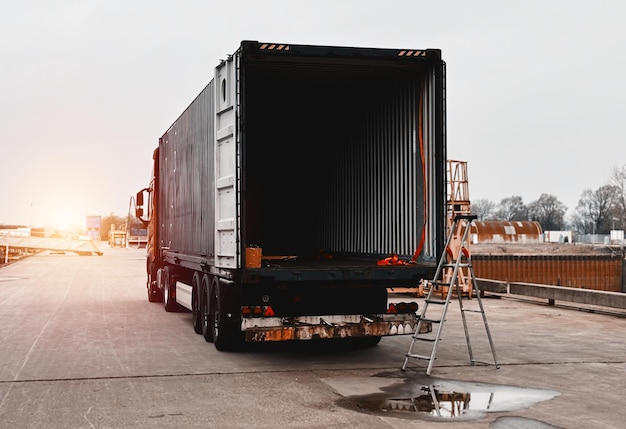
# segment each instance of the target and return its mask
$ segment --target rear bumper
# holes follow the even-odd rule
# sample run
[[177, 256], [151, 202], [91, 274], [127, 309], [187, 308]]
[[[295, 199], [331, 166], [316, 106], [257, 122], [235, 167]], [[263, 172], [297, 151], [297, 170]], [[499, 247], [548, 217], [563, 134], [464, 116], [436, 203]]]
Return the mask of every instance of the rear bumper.
[[[386, 315], [360, 316], [356, 315], [342, 316], [307, 316], [292, 318], [281, 318], [277, 317], [265, 318], [250, 318], [242, 320], [242, 329], [245, 333], [246, 342], [258, 342], [304, 340], [340, 338], [367, 337], [413, 334], [418, 324], [418, 317], [414, 314], [392, 315]], [[424, 325], [420, 330], [426, 329]]]

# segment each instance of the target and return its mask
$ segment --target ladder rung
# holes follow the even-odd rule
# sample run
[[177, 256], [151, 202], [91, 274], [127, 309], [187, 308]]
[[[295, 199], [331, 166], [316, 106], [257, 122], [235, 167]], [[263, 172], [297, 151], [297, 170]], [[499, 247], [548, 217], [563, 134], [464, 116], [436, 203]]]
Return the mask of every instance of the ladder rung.
[[463, 308], [462, 311], [466, 312], [477, 313], [482, 313], [484, 312], [480, 310], [470, 309]]
[[[435, 342], [438, 340], [434, 337], [428, 337], [414, 336], [413, 339], [427, 342]], [[420, 335], [424, 335], [426, 334], [422, 334]]]
[[469, 215], [457, 214], [453, 220], [455, 222], [458, 220], [462, 219], [472, 221], [477, 219], [479, 217], [476, 215]]
[[408, 358], [413, 358], [425, 360], [431, 360], [431, 357], [429, 356], [412, 353], [407, 353], [406, 356]]
[[419, 317], [419, 321], [425, 322], [436, 323], [440, 323], [442, 322], [441, 319], [432, 319]]
[[429, 304], [443, 305], [447, 302], [444, 300], [440, 300], [426, 299], [425, 302]]
[[[446, 268], [454, 268], [458, 265], [457, 264], [451, 263], [453, 264], [444, 264], [443, 267]], [[457, 266], [459, 267], [462, 268], [466, 268], [471, 266], [471, 264], [467, 263], [461, 263]]]

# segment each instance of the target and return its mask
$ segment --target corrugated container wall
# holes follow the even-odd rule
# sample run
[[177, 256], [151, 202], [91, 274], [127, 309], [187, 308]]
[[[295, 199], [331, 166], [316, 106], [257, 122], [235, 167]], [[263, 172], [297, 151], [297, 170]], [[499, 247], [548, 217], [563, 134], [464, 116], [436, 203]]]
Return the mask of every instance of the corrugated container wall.
[[213, 149], [214, 130], [213, 119], [214, 105], [212, 80], [161, 138], [159, 156], [161, 197], [158, 201], [161, 206], [160, 232], [161, 246], [176, 251], [198, 255], [212, 256], [214, 252], [214, 177], [213, 166], [214, 162]]
[[472, 254], [473, 266], [476, 276], [480, 278], [510, 282], [520, 282], [617, 292], [622, 292], [622, 269], [623, 255], [608, 254], [604, 255], [500, 255], [494, 254], [488, 255]]
[[261, 245], [264, 254], [294, 255], [310, 255], [319, 250], [347, 255], [413, 255], [425, 233], [424, 256], [437, 257], [437, 240], [441, 241], [445, 219], [445, 103], [445, 65], [436, 52], [429, 59], [402, 61], [396, 57], [372, 60], [358, 57], [344, 59], [340, 55], [324, 58], [314, 52], [307, 56], [294, 57], [291, 51], [284, 56], [250, 57], [242, 59], [242, 91], [246, 204], [245, 244]]

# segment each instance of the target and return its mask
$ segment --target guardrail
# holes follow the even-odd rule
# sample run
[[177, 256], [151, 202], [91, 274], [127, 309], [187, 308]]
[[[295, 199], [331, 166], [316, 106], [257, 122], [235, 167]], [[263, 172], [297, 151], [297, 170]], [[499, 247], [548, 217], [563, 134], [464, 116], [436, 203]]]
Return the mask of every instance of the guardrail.
[[5, 247], [8, 253], [8, 248], [21, 249], [46, 250], [75, 252], [81, 255], [92, 255], [90, 254], [103, 255], [100, 250], [92, 240], [84, 240], [69, 238], [61, 238], [24, 236], [0, 235], [0, 246]]
[[626, 309], [626, 293], [604, 291], [576, 288], [515, 282], [508, 282], [486, 279], [475, 279], [481, 291], [505, 295], [515, 295], [546, 299], [551, 306], [557, 301], [561, 301], [621, 309]]

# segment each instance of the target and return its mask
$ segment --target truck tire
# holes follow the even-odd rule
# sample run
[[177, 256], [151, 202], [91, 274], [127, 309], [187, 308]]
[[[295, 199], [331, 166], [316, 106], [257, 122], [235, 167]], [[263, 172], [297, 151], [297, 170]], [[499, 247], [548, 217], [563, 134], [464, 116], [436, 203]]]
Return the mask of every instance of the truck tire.
[[202, 318], [201, 309], [200, 311], [201, 303], [201, 294], [201, 280], [199, 272], [194, 272], [192, 279], [192, 315], [193, 327], [196, 334], [203, 334]]
[[202, 278], [200, 290], [201, 290], [200, 305], [202, 334], [207, 342], [213, 342], [213, 330], [212, 317], [210, 311], [210, 304], [212, 293], [210, 286], [211, 284], [208, 274], [204, 274]]
[[212, 317], [210, 319], [213, 332], [213, 341], [217, 350], [222, 351], [229, 351], [235, 349], [238, 344], [239, 337], [237, 331], [236, 333], [226, 315], [226, 309], [229, 308], [229, 303], [227, 298], [217, 277], [213, 282], [212, 288], [210, 311]]
[[147, 288], [148, 298], [149, 302], [163, 302], [163, 294], [156, 284], [157, 279], [156, 270], [156, 266], [153, 262], [148, 262], [147, 269]]
[[163, 284], [164, 305], [167, 312], [176, 312], [180, 310], [180, 306], [178, 304], [175, 300], [175, 292], [172, 294], [172, 290], [175, 286], [172, 276], [168, 267], [167, 266], [163, 268], [162, 278]]

